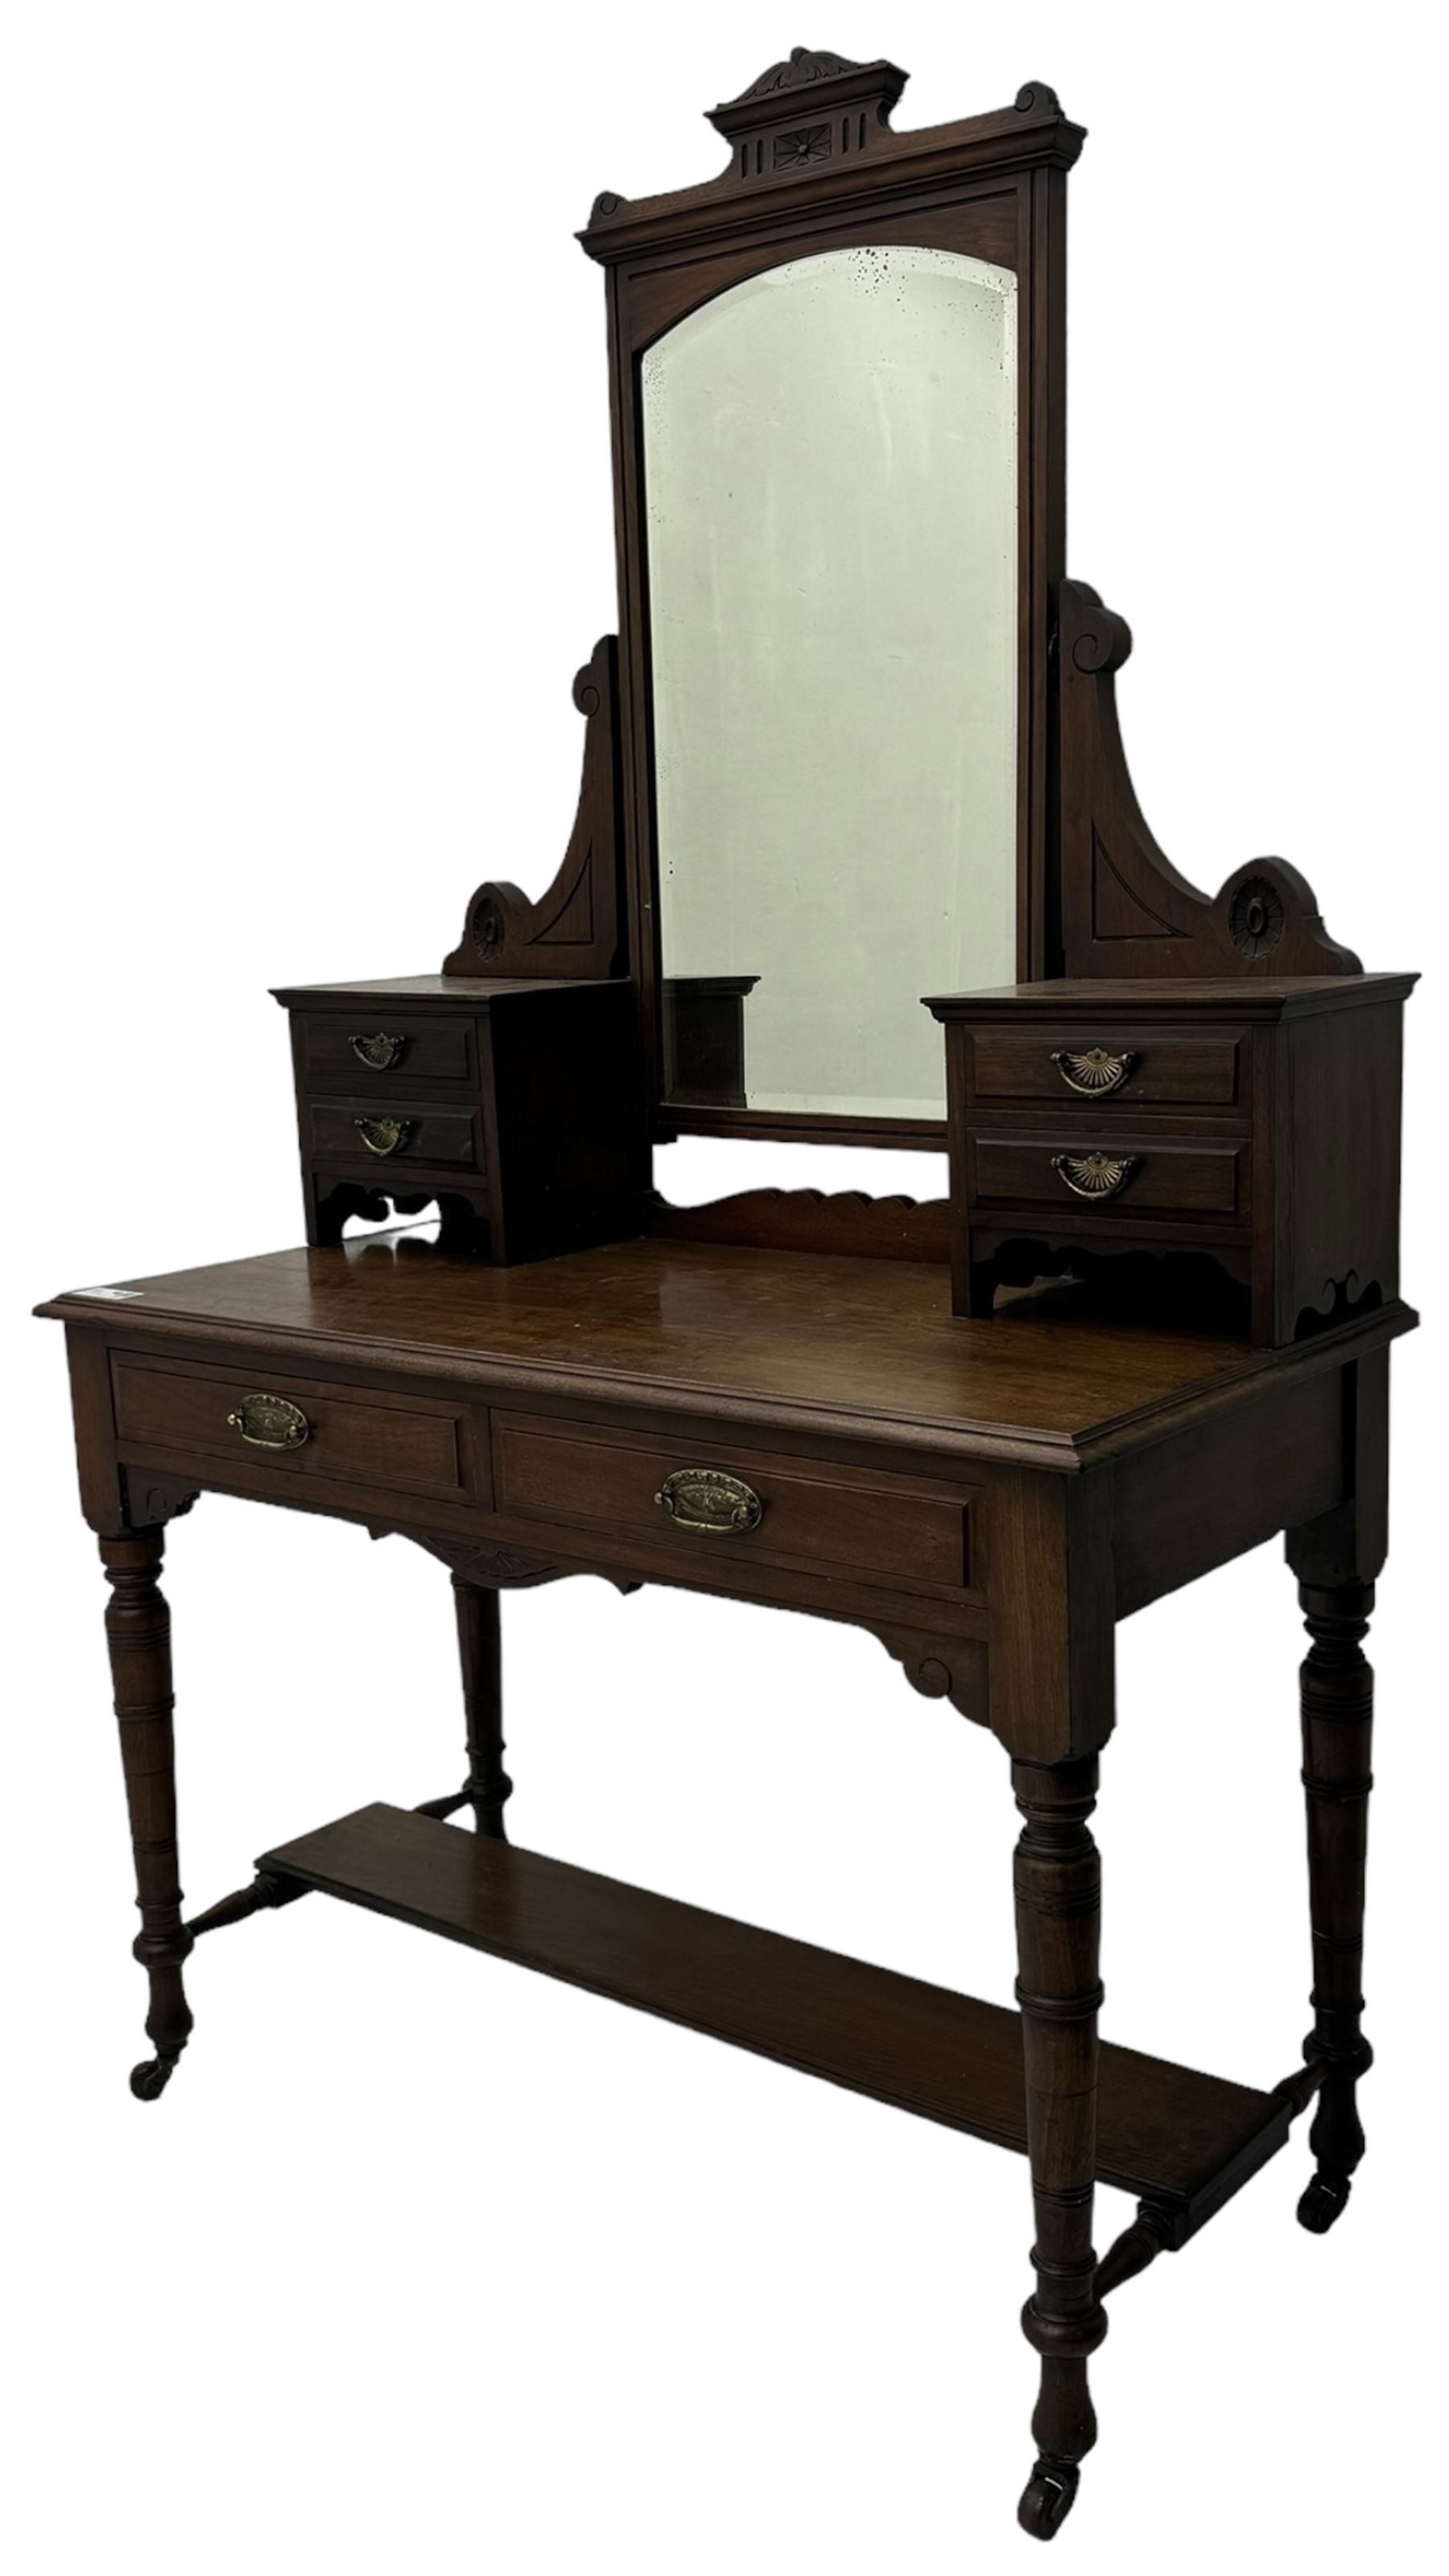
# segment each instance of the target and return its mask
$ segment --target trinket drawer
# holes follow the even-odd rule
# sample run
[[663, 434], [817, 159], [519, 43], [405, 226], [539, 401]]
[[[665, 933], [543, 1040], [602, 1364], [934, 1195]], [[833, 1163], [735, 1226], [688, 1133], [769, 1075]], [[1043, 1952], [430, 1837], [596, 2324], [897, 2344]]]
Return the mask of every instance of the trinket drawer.
[[946, 1027], [955, 1305], [958, 1314], [988, 1314], [1000, 1283], [1121, 1254], [1212, 1263], [1242, 1290], [1252, 1342], [1276, 1347], [1397, 1294], [1401, 1019], [1412, 975], [1227, 982], [1063, 980], [932, 999], [930, 1007]]
[[339, 1241], [348, 1215], [412, 1214], [436, 1200], [445, 1225], [467, 1236], [475, 1251], [500, 1264], [533, 1260], [629, 1232], [642, 1182], [633, 1100], [633, 1029], [628, 987], [619, 981], [493, 979], [452, 974], [277, 990], [274, 996], [290, 1014], [307, 1240], [314, 1245]]

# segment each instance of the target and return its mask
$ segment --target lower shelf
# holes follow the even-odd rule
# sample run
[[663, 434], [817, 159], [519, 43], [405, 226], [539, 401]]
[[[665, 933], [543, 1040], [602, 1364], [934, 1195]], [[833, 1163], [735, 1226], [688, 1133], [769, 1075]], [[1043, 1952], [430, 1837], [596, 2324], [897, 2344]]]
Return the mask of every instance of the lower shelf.
[[[375, 1804], [262, 1857], [258, 1867], [712, 2035], [1022, 2153], [1027, 2145], [1020, 2021], [1015, 2013], [384, 1804]], [[1285, 2141], [1292, 2113], [1281, 2098], [1105, 2043], [1100, 2052], [1097, 2174], [1100, 2181], [1150, 2200], [1172, 2218], [1175, 2242], [1188, 2236]]]

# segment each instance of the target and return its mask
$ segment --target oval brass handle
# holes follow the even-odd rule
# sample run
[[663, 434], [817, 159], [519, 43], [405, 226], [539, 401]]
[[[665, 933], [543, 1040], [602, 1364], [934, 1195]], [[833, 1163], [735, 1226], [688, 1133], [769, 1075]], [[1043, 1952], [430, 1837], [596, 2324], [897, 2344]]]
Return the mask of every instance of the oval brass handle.
[[1130, 1050], [1114, 1054], [1097, 1045], [1080, 1052], [1052, 1050], [1051, 1059], [1067, 1087], [1078, 1094], [1095, 1098], [1105, 1097], [1120, 1088], [1140, 1058]]
[[310, 1435], [310, 1424], [301, 1409], [286, 1399], [262, 1391], [244, 1395], [236, 1409], [225, 1417], [229, 1426], [238, 1429], [246, 1443], [272, 1450], [296, 1450], [306, 1443]]
[[349, 1036], [349, 1045], [356, 1058], [372, 1071], [391, 1070], [400, 1060], [408, 1043], [404, 1036], [379, 1032], [373, 1035], [353, 1034]]
[[1138, 1157], [1112, 1157], [1099, 1153], [1076, 1156], [1063, 1153], [1052, 1156], [1052, 1167], [1073, 1193], [1085, 1199], [1094, 1200], [1110, 1197], [1120, 1190], [1137, 1167]]
[[356, 1117], [353, 1122], [367, 1150], [379, 1157], [386, 1157], [405, 1149], [412, 1130], [411, 1122], [405, 1119]]
[[759, 1497], [749, 1485], [725, 1472], [706, 1466], [675, 1471], [654, 1498], [679, 1528], [709, 1535], [741, 1535], [759, 1526], [764, 1510]]

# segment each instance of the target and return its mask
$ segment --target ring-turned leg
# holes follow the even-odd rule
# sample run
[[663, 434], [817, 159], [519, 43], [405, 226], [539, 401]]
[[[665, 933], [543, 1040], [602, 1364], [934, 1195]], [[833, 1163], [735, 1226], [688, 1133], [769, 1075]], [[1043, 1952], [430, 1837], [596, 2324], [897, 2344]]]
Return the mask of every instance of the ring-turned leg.
[[1298, 2205], [1299, 2221], [1312, 2232], [1325, 2233], [1344, 2209], [1365, 2142], [1355, 2102], [1357, 2080], [1372, 2064], [1372, 2052], [1361, 2031], [1361, 1980], [1373, 1693], [1373, 1671], [1362, 1649], [1374, 1600], [1373, 1584], [1356, 1580], [1322, 1588], [1301, 1582], [1300, 1596], [1311, 1645], [1301, 1669], [1301, 1703], [1314, 1977], [1312, 1997], [1316, 2023], [1304, 2045], [1305, 2058], [1324, 2061], [1325, 2075], [1309, 2140], [1318, 2168]]
[[1088, 1821], [1095, 1803], [1097, 1764], [1092, 1759], [1049, 1768], [1013, 1763], [1013, 1788], [1025, 1821], [1015, 1856], [1015, 1896], [1028, 2136], [1036, 2225], [1036, 2288], [1023, 2313], [1023, 2331], [1041, 2358], [1041, 2388], [1032, 2426], [1039, 2454], [1018, 2510], [1023, 2529], [1044, 2540], [1053, 2537], [1074, 2501], [1081, 2460], [1097, 2438], [1086, 2364], [1105, 2336], [1108, 2319], [1095, 2291], [1096, 2259], [1091, 2242], [1096, 2145], [1097, 2043], [1100, 1867]]
[[507, 1841], [503, 1809], [513, 1787], [503, 1763], [500, 1609], [497, 1590], [476, 1584], [457, 1571], [453, 1575], [464, 1696], [468, 1771], [464, 1794], [472, 1805], [479, 1835]]
[[131, 2089], [139, 2099], [154, 2100], [163, 2090], [193, 2028], [184, 1991], [181, 1966], [193, 1946], [191, 1933], [183, 1927], [177, 1855], [169, 1610], [156, 1582], [164, 1550], [160, 1526], [98, 1543], [111, 1590], [106, 1619], [142, 1926], [133, 1953], [148, 1972], [151, 2000], [145, 2028], [157, 2054], [131, 2071]]

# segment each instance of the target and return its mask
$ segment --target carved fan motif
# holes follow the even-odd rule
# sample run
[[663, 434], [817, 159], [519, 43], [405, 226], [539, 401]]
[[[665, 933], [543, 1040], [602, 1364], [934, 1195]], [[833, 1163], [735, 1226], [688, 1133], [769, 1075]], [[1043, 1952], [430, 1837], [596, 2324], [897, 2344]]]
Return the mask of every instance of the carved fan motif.
[[1052, 1059], [1069, 1089], [1096, 1097], [1106, 1095], [1120, 1087], [1138, 1059], [1131, 1051], [1115, 1054], [1097, 1045], [1079, 1053], [1062, 1050], [1052, 1050]]
[[1114, 1157], [1095, 1152], [1082, 1156], [1060, 1154], [1052, 1157], [1052, 1167], [1076, 1195], [1089, 1199], [1105, 1198], [1119, 1191], [1136, 1167], [1137, 1157]]
[[349, 1045], [356, 1058], [371, 1070], [380, 1071], [391, 1070], [400, 1060], [407, 1044], [405, 1037], [379, 1032], [372, 1035], [357, 1033], [349, 1035]]
[[794, 168], [829, 159], [832, 147], [831, 129], [828, 123], [822, 123], [775, 137], [773, 147], [773, 163], [775, 168]]
[[1248, 877], [1239, 884], [1230, 904], [1228, 920], [1229, 933], [1235, 948], [1246, 957], [1257, 958], [1269, 954], [1282, 937], [1285, 926], [1284, 904], [1277, 889], [1266, 877]]

